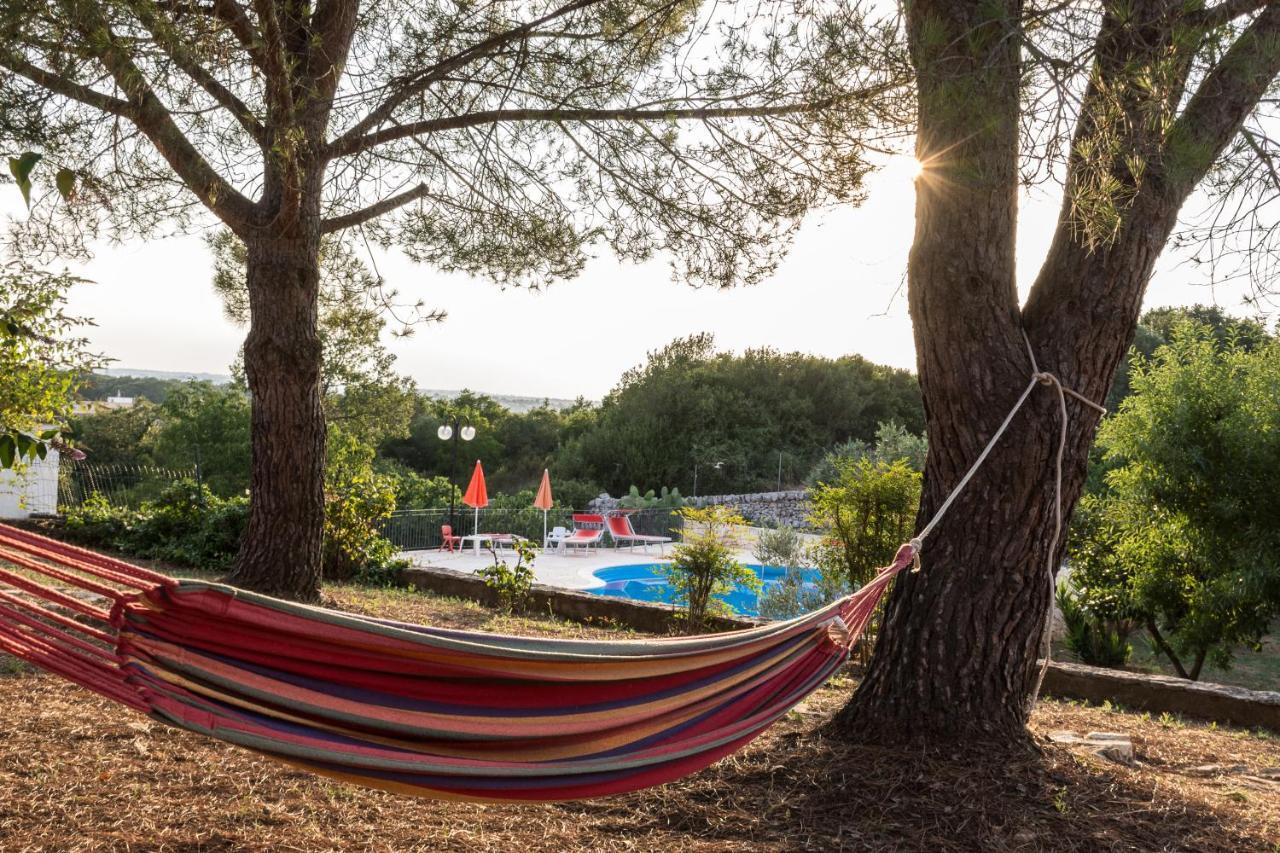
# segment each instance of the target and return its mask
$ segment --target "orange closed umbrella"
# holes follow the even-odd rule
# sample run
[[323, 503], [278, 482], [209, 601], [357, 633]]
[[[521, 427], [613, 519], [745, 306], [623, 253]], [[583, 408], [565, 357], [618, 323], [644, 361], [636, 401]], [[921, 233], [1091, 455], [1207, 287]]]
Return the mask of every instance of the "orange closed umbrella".
[[549, 470], [544, 469], [544, 474], [538, 490], [534, 500], [533, 507], [543, 509], [544, 513], [544, 547], [546, 547], [547, 529], [547, 514], [549, 510], [553, 505], [553, 501], [549, 476]]
[[488, 505], [488, 498], [483, 469], [480, 460], [477, 460], [473, 475], [467, 490], [462, 499], [463, 503], [475, 508], [476, 533], [480, 533], [478, 517], [479, 509]]

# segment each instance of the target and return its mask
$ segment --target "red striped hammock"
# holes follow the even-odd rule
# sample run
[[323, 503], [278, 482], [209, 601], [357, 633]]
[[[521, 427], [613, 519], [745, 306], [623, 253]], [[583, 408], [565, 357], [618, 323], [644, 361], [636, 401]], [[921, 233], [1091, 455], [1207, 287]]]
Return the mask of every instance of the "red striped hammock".
[[300, 605], [209, 582], [182, 580], [0, 524], [0, 650], [159, 720], [229, 742], [329, 777], [396, 792], [444, 799], [562, 801], [619, 793], [668, 782], [707, 766], [753, 739], [818, 687], [844, 663], [892, 577], [913, 563], [913, 546], [903, 545], [893, 563], [857, 593], [798, 619], [740, 631], [700, 637], [605, 641], [527, 638], [417, 626]]

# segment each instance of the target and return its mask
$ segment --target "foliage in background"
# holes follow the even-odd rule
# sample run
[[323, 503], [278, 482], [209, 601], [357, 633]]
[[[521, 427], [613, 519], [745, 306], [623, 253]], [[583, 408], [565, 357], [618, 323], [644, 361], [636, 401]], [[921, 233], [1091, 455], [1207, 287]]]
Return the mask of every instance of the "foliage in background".
[[634, 483], [642, 489], [672, 486], [692, 495], [695, 463], [699, 468], [698, 494], [722, 494], [757, 491], [777, 488], [779, 459], [782, 454], [784, 485], [797, 483], [830, 446], [854, 438], [872, 440], [878, 423], [896, 420], [917, 433], [923, 428], [923, 413], [915, 378], [908, 372], [872, 364], [856, 355], [832, 359], [797, 353], [784, 354], [768, 349], [748, 350], [739, 355], [716, 351], [712, 335], [704, 334], [679, 339], [649, 355], [645, 364], [627, 371], [599, 407], [596, 425], [568, 442], [552, 473], [595, 480], [617, 495]]
[[325, 476], [325, 518], [322, 563], [322, 575], [329, 580], [346, 580], [358, 574], [376, 571], [391, 563], [395, 553], [394, 546], [379, 534], [382, 522], [395, 510], [395, 484], [392, 478], [374, 471], [374, 450], [340, 429], [333, 429], [329, 432]]
[[444, 476], [426, 476], [396, 460], [376, 458], [373, 464], [375, 472], [390, 478], [394, 484], [396, 510], [447, 508], [452, 503], [456, 506], [461, 503], [462, 492], [460, 487], [452, 483]]
[[759, 532], [752, 556], [763, 566], [786, 569], [780, 581], [766, 586], [759, 598], [758, 611], [760, 616], [771, 619], [789, 619], [817, 609], [849, 593], [850, 589], [847, 581], [843, 576], [829, 574], [821, 569], [807, 568], [814, 558], [802, 535], [794, 528], [783, 526], [771, 530], [766, 529]]
[[1131, 392], [1131, 377], [1135, 363], [1140, 364], [1151, 357], [1158, 348], [1171, 342], [1175, 329], [1187, 320], [1207, 327], [1219, 345], [1235, 344], [1248, 352], [1265, 344], [1271, 337], [1262, 321], [1255, 318], [1243, 318], [1229, 315], [1219, 307], [1197, 304], [1190, 306], [1173, 306], [1151, 309], [1143, 314], [1138, 324], [1130, 354], [1121, 364], [1106, 401], [1106, 406], [1110, 412], [1118, 411], [1120, 404]]
[[1134, 628], [1129, 621], [1109, 619], [1100, 616], [1085, 607], [1083, 597], [1070, 580], [1064, 580], [1058, 584], [1055, 597], [1058, 608], [1062, 616], [1065, 631], [1064, 643], [1084, 664], [1121, 669], [1128, 662], [1133, 650], [1127, 639]]
[[249, 484], [250, 450], [250, 401], [247, 393], [238, 385], [218, 386], [208, 382], [190, 382], [173, 388], [161, 406], [162, 422], [155, 435], [152, 453], [154, 464], [172, 468], [187, 467], [199, 463], [202, 481], [216, 494], [225, 497], [244, 494]]
[[82, 504], [66, 511], [66, 534], [69, 539], [91, 547], [101, 547], [141, 558], [162, 560], [179, 566], [212, 571], [226, 570], [234, 558], [248, 518], [248, 500], [242, 496], [223, 498], [190, 480], [176, 482], [156, 500], [145, 502], [137, 509], [114, 507], [100, 494], [92, 496]]
[[505, 560], [501, 559], [497, 550], [491, 545], [489, 549], [494, 561], [493, 565], [478, 570], [476, 574], [483, 578], [486, 586], [495, 592], [500, 609], [508, 613], [524, 610], [527, 606], [534, 579], [533, 564], [536, 552], [531, 542], [518, 540], [513, 544], [513, 550], [516, 560], [514, 566], [509, 566]]
[[911, 432], [897, 422], [885, 422], [877, 425], [874, 442], [853, 439], [839, 444], [826, 454], [810, 471], [805, 480], [806, 487], [813, 489], [824, 483], [835, 482], [839, 477], [840, 465], [845, 461], [863, 459], [876, 463], [891, 463], [903, 459], [912, 470], [923, 471], [927, 453], [927, 439]]
[[[512, 412], [487, 395], [466, 391], [449, 400], [410, 393], [367, 323], [343, 324], [346, 348], [326, 349], [326, 411], [330, 422], [378, 448], [378, 468], [405, 481], [397, 489], [401, 509], [448, 506], [448, 490], [437, 477], [462, 488], [475, 458], [483, 459], [491, 493], [513, 493], [535, 488], [544, 468], [550, 469], [557, 504], [581, 509], [606, 489], [625, 496], [634, 483], [641, 497], [667, 483], [669, 503], [692, 490], [694, 462], [700, 462], [698, 490], [704, 494], [776, 488], [781, 452], [784, 485], [796, 485], [833, 444], [864, 448], [874, 439], [874, 453], [917, 459], [924, 442], [914, 436], [924, 421], [913, 376], [852, 357], [833, 360], [761, 350], [738, 355], [714, 352], [710, 335], [678, 341], [650, 357], [648, 363], [629, 372], [600, 407], [583, 400], [559, 411], [544, 405], [525, 412]], [[239, 387], [165, 380], [136, 380], [94, 377], [94, 395], [140, 393], [165, 402], [159, 409], [142, 401], [133, 409], [77, 417], [76, 435], [96, 463], [186, 467], [193, 463], [192, 395], [205, 407], [228, 407]], [[214, 489], [229, 495], [248, 485], [247, 446], [215, 463], [211, 452], [202, 452], [202, 461], [216, 465]], [[438, 439], [437, 428], [454, 417], [477, 428], [474, 441], [458, 442], [456, 467], [453, 442]], [[216, 434], [248, 429], [247, 412], [234, 427], [227, 411], [207, 419], [222, 424], [204, 443], [216, 442]]]
[[250, 457], [250, 402], [242, 386], [218, 385], [205, 381], [171, 382], [159, 406], [141, 398], [132, 407], [92, 412], [72, 418], [69, 433], [77, 447], [85, 451], [89, 464], [109, 466], [148, 466], [184, 470], [199, 467], [201, 481], [222, 498], [243, 494], [248, 489]]
[[703, 508], [684, 507], [680, 512], [684, 523], [684, 540], [674, 548], [671, 563], [659, 567], [659, 571], [673, 591], [675, 603], [685, 607], [690, 634], [703, 630], [708, 615], [730, 611], [719, 597], [727, 594], [739, 585], [758, 592], [762, 586], [759, 576], [734, 558], [733, 552], [741, 543], [741, 533], [747, 522], [741, 516], [719, 505]]
[[558, 479], [553, 481], [553, 496], [556, 504], [564, 507], [578, 509], [585, 509], [591, 501], [602, 493], [602, 488], [594, 482], [570, 479]]
[[[95, 410], [70, 418], [68, 435], [85, 454], [89, 463], [108, 465], [155, 465], [155, 447], [157, 436], [165, 424], [165, 409], [144, 398], [139, 398], [132, 407]], [[185, 465], [194, 464], [190, 459]]]
[[1227, 669], [1236, 645], [1256, 645], [1280, 612], [1280, 529], [1274, 512], [1280, 498], [1280, 344], [1271, 342], [1250, 347], [1218, 336], [1205, 324], [1182, 324], [1150, 360], [1136, 362], [1131, 376], [1132, 393], [1101, 429], [1098, 440], [1106, 468], [1103, 490], [1083, 502], [1083, 514], [1071, 530], [1070, 555], [1084, 606], [1101, 615], [1104, 609], [1122, 608], [1145, 626], [1153, 644], [1184, 678], [1197, 678], [1206, 660]]
[[97, 365], [99, 358], [86, 352], [87, 340], [70, 334], [73, 328], [86, 321], [65, 314], [67, 291], [82, 280], [66, 272], [54, 273], [39, 269], [18, 258], [0, 264], [0, 470], [28, 460], [43, 458], [71, 411], [80, 376]]
[[[550, 468], [557, 500], [563, 504], [573, 487], [563, 475], [558, 460], [563, 444], [594, 419], [593, 408], [585, 402], [560, 412], [543, 405], [523, 413], [512, 412], [489, 396], [465, 390], [452, 399], [442, 400], [421, 396], [417, 398], [406, 436], [384, 436], [379, 445], [380, 455], [397, 461], [417, 471], [464, 480], [477, 458], [484, 460], [487, 481], [491, 490], [512, 492], [535, 487], [544, 469]], [[440, 441], [436, 432], [443, 423], [452, 424], [454, 418], [476, 429], [473, 441], [458, 441], [456, 461], [454, 440]], [[573, 491], [574, 496], [583, 495], [587, 501], [602, 491], [593, 482]]]
[[[79, 392], [81, 398], [88, 401], [105, 401], [108, 397], [119, 396], [145, 400], [155, 404], [163, 403], [171, 389], [186, 382], [207, 377], [191, 377], [177, 378], [166, 376], [150, 376], [112, 375], [101, 372], [95, 372], [84, 376]], [[224, 382], [216, 382], [213, 384], [227, 384]]]
[[835, 462], [835, 480], [823, 483], [810, 492], [810, 524], [822, 533], [821, 543], [812, 550], [811, 556], [825, 575], [848, 583], [851, 588], [857, 589], [873, 577], [877, 569], [889, 564], [900, 545], [910, 539], [920, 500], [922, 476], [902, 459], [890, 462], [856, 458], [844, 458]]

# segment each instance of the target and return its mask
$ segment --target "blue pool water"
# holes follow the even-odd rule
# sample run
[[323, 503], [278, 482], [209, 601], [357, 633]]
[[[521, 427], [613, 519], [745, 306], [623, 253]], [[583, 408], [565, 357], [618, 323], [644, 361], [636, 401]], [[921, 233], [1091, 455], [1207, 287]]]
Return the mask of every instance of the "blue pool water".
[[[674, 603], [674, 591], [658, 572], [659, 564], [629, 564], [598, 570], [593, 573], [603, 584], [583, 590], [588, 593], [651, 602]], [[719, 598], [727, 603], [736, 613], [746, 616], [758, 616], [759, 595], [738, 584], [733, 591]], [[746, 566], [761, 577], [764, 585], [761, 594], [771, 585], [775, 585], [785, 577], [786, 568], [750, 565]], [[817, 577], [817, 570], [807, 569], [802, 572], [807, 580]]]

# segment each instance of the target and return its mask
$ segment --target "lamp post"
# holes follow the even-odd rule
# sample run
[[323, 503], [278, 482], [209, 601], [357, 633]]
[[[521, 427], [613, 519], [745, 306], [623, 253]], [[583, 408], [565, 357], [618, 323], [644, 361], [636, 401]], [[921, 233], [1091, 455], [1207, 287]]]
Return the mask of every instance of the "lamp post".
[[437, 431], [438, 438], [443, 441], [448, 441], [452, 440], [453, 448], [452, 471], [450, 479], [450, 492], [449, 523], [452, 530], [455, 523], [454, 514], [454, 497], [455, 481], [458, 475], [458, 440], [469, 441], [474, 440], [477, 430], [469, 424], [463, 424], [461, 416], [454, 415], [452, 420], [441, 424]]
[[[700, 463], [695, 460], [695, 465], [693, 483], [693, 493], [692, 497], [696, 499], [698, 495], [697, 489], [698, 487], [698, 471]], [[720, 461], [711, 463], [711, 467], [716, 470], [720, 470], [723, 466], [724, 462]]]

